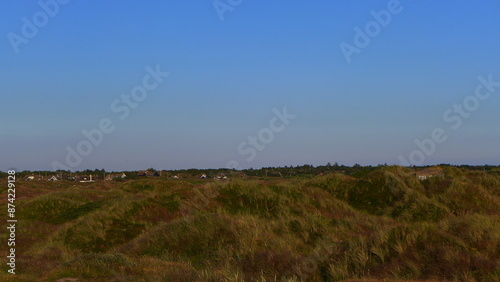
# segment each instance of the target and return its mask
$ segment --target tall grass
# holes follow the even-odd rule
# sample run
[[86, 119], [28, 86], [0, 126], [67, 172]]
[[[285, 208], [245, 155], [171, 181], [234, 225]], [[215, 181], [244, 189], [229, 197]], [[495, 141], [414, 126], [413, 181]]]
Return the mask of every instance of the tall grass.
[[[62, 186], [56, 191], [47, 189], [47, 193], [20, 201], [19, 219], [24, 228], [20, 234], [19, 269], [18, 281], [55, 280], [66, 277], [76, 277], [88, 281], [329, 281], [361, 279], [499, 281], [500, 233], [499, 201], [500, 176], [447, 167], [443, 176], [419, 182], [409, 168], [382, 167], [359, 178], [336, 174], [307, 178], [286, 178], [263, 180], [238, 179], [223, 182], [170, 180], [137, 180], [108, 184], [104, 189], [97, 183], [83, 187]], [[1, 281], [10, 281], [2, 273]]]

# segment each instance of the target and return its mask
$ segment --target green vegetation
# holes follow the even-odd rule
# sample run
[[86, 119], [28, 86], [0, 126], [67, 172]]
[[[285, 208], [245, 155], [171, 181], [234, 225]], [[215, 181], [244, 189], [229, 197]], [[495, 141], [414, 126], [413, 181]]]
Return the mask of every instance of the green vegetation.
[[[55, 281], [62, 278], [77, 278], [81, 281], [334, 281], [363, 279], [416, 280], [500, 281], [500, 175], [494, 171], [444, 166], [442, 175], [419, 181], [415, 169], [391, 166], [366, 169], [356, 167], [352, 173], [339, 173], [334, 169], [324, 175], [274, 176], [268, 171], [267, 176], [231, 177], [226, 181], [202, 180], [194, 178], [172, 179], [163, 177], [90, 183], [19, 181], [17, 191], [18, 224], [16, 277], [8, 276], [6, 264], [1, 265], [0, 281]], [[5, 242], [7, 234], [1, 233], [1, 240]], [[6, 243], [0, 249], [5, 253]]]

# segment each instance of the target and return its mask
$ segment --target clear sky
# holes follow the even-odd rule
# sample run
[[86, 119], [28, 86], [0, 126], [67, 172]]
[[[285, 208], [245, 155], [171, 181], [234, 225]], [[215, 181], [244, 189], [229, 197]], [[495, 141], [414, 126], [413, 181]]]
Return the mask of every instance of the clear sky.
[[[12, 1], [1, 1], [0, 52], [0, 169], [37, 170], [52, 169], [55, 161], [74, 170], [101, 168], [112, 170], [207, 168], [224, 168], [232, 161], [242, 168], [252, 167], [334, 163], [372, 165], [383, 163], [401, 164], [400, 156], [418, 164], [500, 164], [500, 86], [490, 86], [492, 93], [483, 85], [480, 99], [473, 95], [480, 84], [478, 76], [500, 82], [500, 1], [393, 1], [256, 1], [244, 0], [196, 1], [39, 1]], [[141, 88], [145, 79], [152, 90], [133, 108], [121, 101], [121, 97]], [[96, 129], [104, 118], [114, 130], [92, 144], [81, 131]], [[435, 128], [442, 128], [440, 140], [420, 149], [414, 141], [432, 138]], [[148, 75], [147, 66], [170, 74], [159, 83]], [[285, 107], [290, 117], [286, 125], [275, 115]], [[464, 99], [469, 103], [461, 116], [452, 106], [464, 104]], [[357, 50], [349, 55], [341, 49], [342, 43]], [[257, 136], [257, 145], [252, 145], [248, 136]], [[79, 155], [68, 157], [70, 147]], [[372, 11], [381, 16], [376, 24]], [[365, 34], [359, 35], [356, 26]]]

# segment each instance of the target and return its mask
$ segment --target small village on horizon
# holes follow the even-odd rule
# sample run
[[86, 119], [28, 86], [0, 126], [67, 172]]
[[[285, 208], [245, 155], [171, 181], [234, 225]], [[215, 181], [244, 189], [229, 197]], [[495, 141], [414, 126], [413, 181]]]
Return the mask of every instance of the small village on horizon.
[[[178, 179], [203, 179], [226, 180], [232, 178], [279, 177], [308, 176], [322, 175], [334, 173], [339, 173], [354, 176], [360, 176], [370, 172], [380, 167], [385, 167], [389, 165], [367, 166], [362, 166], [356, 163], [353, 167], [336, 164], [333, 165], [329, 164], [322, 166], [305, 165], [301, 166], [269, 167], [265, 167], [258, 169], [251, 168], [242, 170], [228, 169], [223, 168], [217, 169], [196, 169], [174, 170], [158, 170], [151, 168], [145, 170], [133, 171], [113, 171], [109, 172], [102, 169], [76, 171], [72, 172], [68, 171], [20, 171], [16, 172], [19, 180], [30, 181], [69, 181], [85, 183], [99, 181], [118, 181], [133, 180], [143, 178]], [[488, 165], [480, 166], [440, 164], [441, 165], [417, 166], [411, 167], [413, 175], [420, 180], [425, 180], [432, 177], [443, 175], [443, 167], [447, 167], [451, 166], [465, 168], [473, 170], [481, 170], [493, 173], [500, 174], [500, 166], [494, 166]], [[7, 174], [0, 171], [0, 175]]]

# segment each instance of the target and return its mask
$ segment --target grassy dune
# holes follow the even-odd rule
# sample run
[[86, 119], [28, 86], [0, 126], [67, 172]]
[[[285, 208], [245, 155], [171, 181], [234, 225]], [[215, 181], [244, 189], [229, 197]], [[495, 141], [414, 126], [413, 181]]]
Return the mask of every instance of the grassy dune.
[[[231, 179], [227, 181], [147, 179], [119, 182], [74, 183], [18, 182], [17, 276], [8, 275], [3, 263], [0, 281], [56, 281], [62, 278], [77, 278], [81, 281], [329, 281], [366, 279], [403, 280], [500, 281], [500, 176], [477, 171], [446, 167], [444, 176], [419, 182], [410, 169], [398, 167], [383, 167], [359, 178], [338, 174], [331, 174], [309, 178]], [[6, 253], [6, 244], [1, 245], [2, 253]], [[6, 189], [2, 188], [2, 196], [5, 200]], [[2, 232], [2, 243], [8, 237]], [[5, 210], [6, 200], [0, 206]]]

